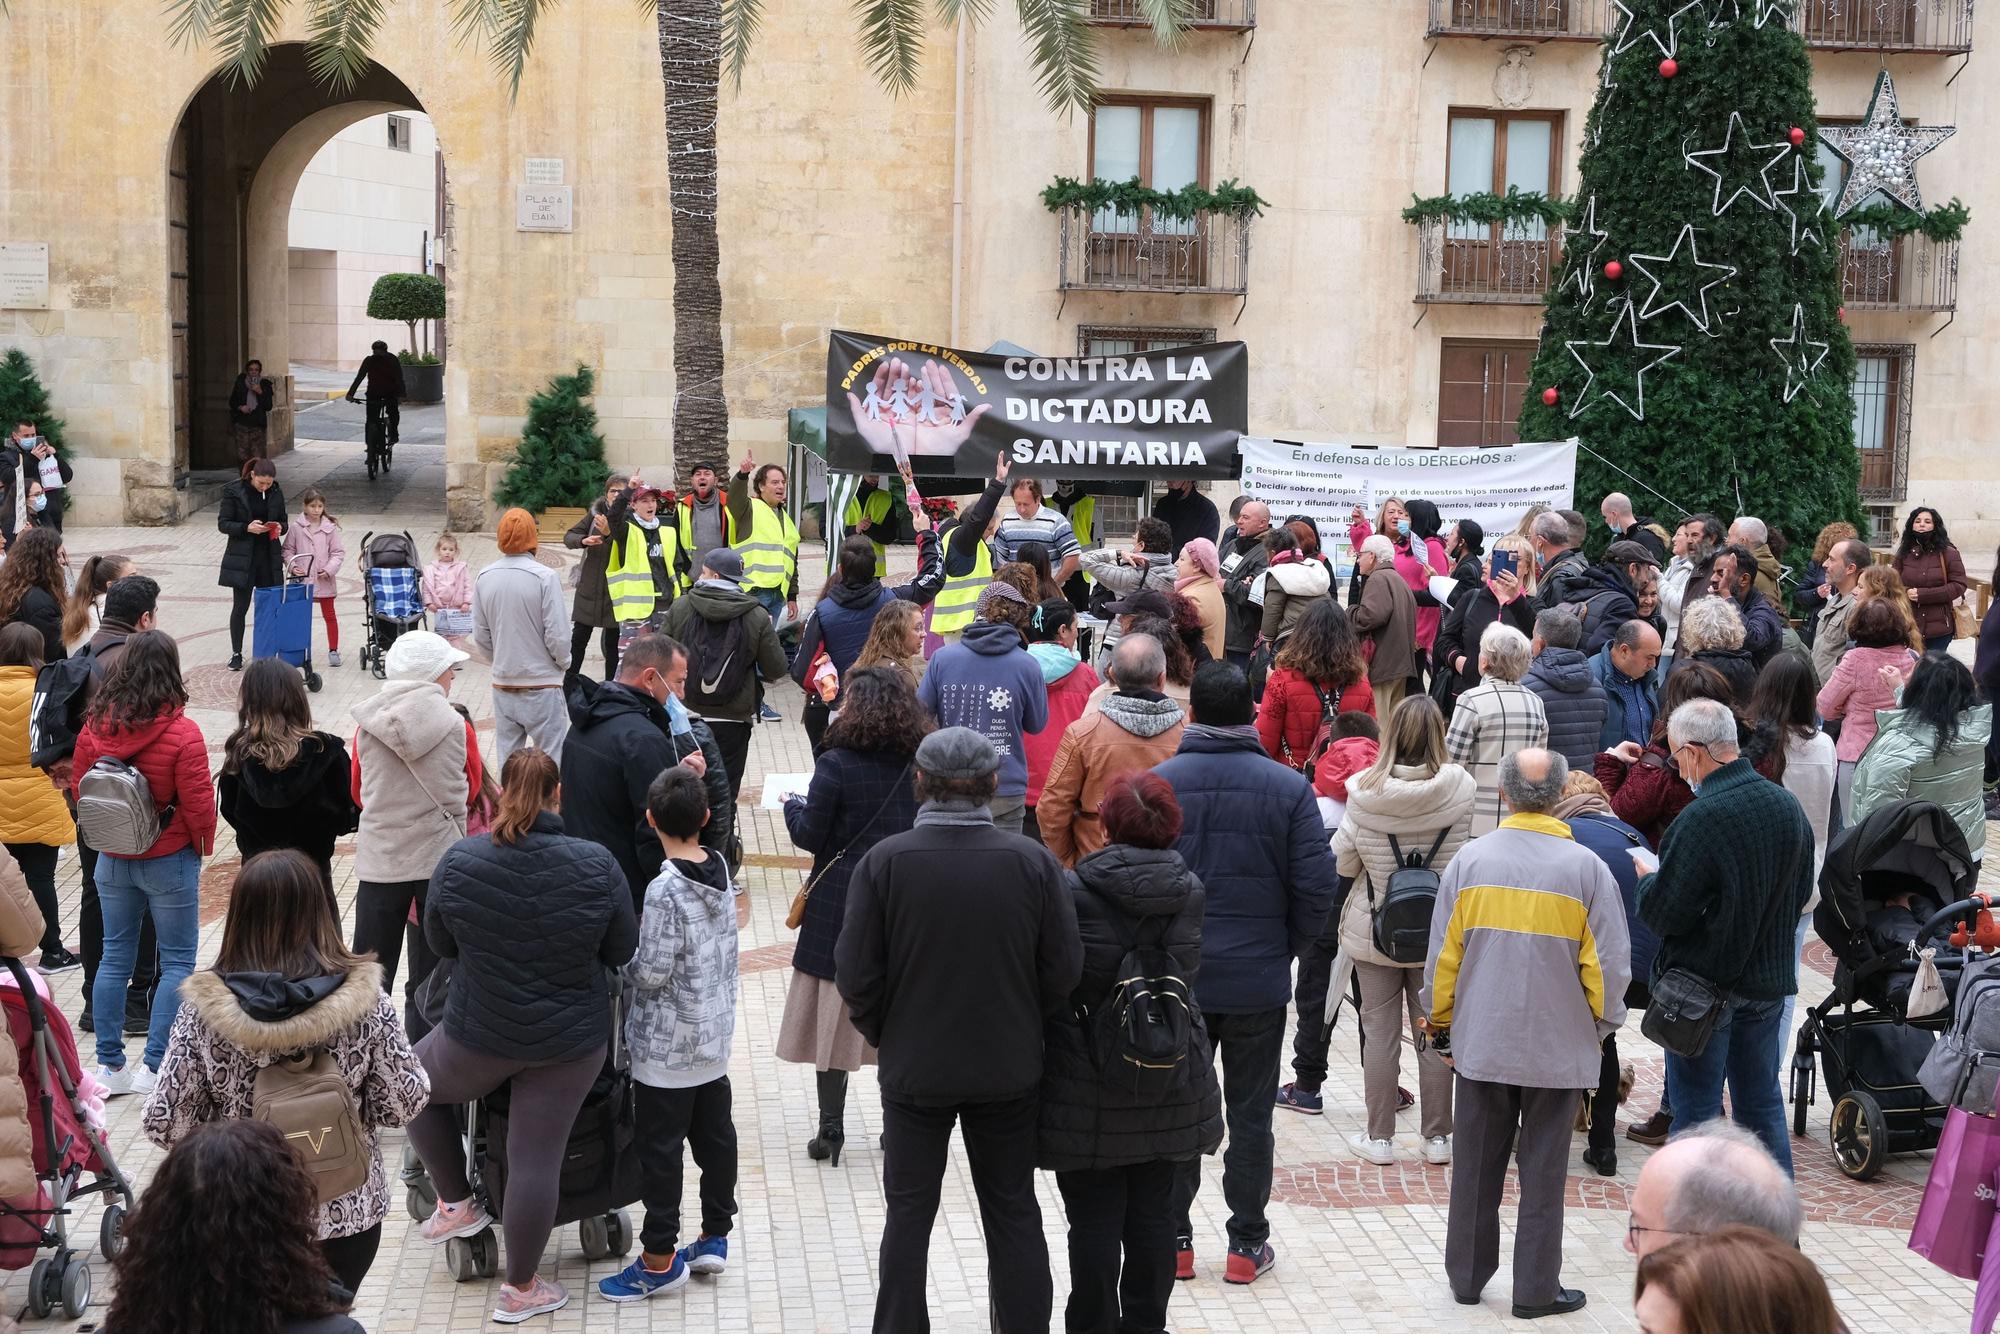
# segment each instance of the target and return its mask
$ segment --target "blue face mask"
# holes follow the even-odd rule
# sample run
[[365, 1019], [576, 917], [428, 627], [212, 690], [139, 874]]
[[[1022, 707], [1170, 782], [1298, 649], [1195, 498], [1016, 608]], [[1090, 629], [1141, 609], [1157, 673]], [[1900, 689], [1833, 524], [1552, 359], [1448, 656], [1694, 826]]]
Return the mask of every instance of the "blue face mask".
[[691, 734], [691, 724], [689, 716], [681, 700], [670, 693], [663, 706], [669, 718], [671, 732], [675, 735], [683, 736]]
[[28, 503], [31, 511], [38, 512], [45, 510], [47, 501], [45, 496], [36, 496], [31, 498]]
[[1399, 536], [1406, 538], [1410, 535], [1410, 522], [1406, 519], [1397, 521], [1396, 528]]

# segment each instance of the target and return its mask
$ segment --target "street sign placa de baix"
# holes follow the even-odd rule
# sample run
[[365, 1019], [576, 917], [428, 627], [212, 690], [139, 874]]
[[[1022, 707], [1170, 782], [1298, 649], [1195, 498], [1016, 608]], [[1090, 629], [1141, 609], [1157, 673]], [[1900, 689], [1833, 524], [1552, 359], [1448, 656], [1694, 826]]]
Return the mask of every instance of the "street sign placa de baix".
[[0, 309], [49, 309], [48, 243], [14, 242], [0, 244]]
[[567, 185], [523, 186], [517, 188], [517, 231], [569, 233], [573, 228], [573, 187]]

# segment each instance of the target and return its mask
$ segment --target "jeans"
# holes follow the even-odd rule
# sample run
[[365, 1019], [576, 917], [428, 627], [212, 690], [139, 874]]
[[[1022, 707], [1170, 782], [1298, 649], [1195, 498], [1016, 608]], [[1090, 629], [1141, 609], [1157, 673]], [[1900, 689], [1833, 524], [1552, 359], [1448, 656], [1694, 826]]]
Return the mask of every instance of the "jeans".
[[1009, 797], [996, 796], [989, 801], [989, 807], [995, 827], [1004, 831], [1017, 834], [1021, 833], [1025, 820], [1025, 794]]
[[1924, 638], [1925, 654], [1942, 653], [1947, 652], [1954, 640], [1955, 636], [1948, 633], [1944, 635]]
[[105, 922], [104, 950], [93, 985], [93, 1011], [99, 1017], [95, 1033], [99, 1064], [108, 1069], [123, 1068], [125, 1057], [121, 1018], [138, 950], [142, 919], [149, 911], [157, 930], [161, 964], [144, 1054], [145, 1064], [156, 1072], [164, 1055], [169, 1033], [180, 1003], [179, 987], [193, 968], [198, 941], [200, 856], [192, 847], [156, 858], [99, 857], [96, 880]]
[[[96, 871], [101, 855], [85, 843], [79, 833], [77, 844], [80, 870], [79, 949], [83, 971], [83, 996], [94, 1007], [94, 982], [104, 946], [104, 915], [96, 884]], [[143, 912], [135, 963], [130, 979], [127, 1006], [150, 1013], [151, 1002], [159, 971], [159, 958], [156, 937], [151, 915]]]
[[1673, 1107], [1673, 1133], [1721, 1115], [1723, 1091], [1727, 1083], [1732, 1120], [1755, 1134], [1790, 1176], [1793, 1170], [1788, 1131], [1777, 1073], [1783, 1001], [1730, 998], [1704, 1052], [1691, 1059], [1669, 1052], [1666, 1058], [1667, 1087]]
[[[1265, 1212], [1271, 1190], [1274, 1143], [1272, 1123], [1282, 1056], [1287, 1006], [1253, 1013], [1204, 1015], [1213, 1050], [1220, 1055], [1227, 1135], [1223, 1158], [1223, 1191], [1231, 1213], [1227, 1226], [1230, 1249], [1250, 1254], [1259, 1251], [1271, 1231]], [[1201, 1183], [1201, 1161], [1193, 1159], [1178, 1163], [1175, 1214], [1179, 1236], [1192, 1236], [1191, 1207]]]
[[680, 1237], [683, 1189], [683, 1144], [700, 1170], [701, 1235], [719, 1237], [729, 1235], [737, 1207], [738, 1145], [732, 1118], [732, 1089], [726, 1075], [692, 1088], [661, 1088], [635, 1083], [637, 1143], [642, 1172], [645, 1213], [639, 1239], [647, 1255], [671, 1257]]
[[62, 949], [59, 901], [55, 891], [55, 875], [57, 860], [57, 848], [51, 845], [35, 843], [5, 843], [6, 851], [13, 856], [24, 876], [37, 907], [44, 917], [44, 928], [39, 946], [45, 953]]
[[1174, 1282], [1175, 1246], [1171, 1208], [1177, 1173], [1174, 1161], [1156, 1160], [1105, 1170], [1074, 1170], [1055, 1173], [1069, 1223], [1068, 1242], [1071, 1288], [1064, 1320], [1067, 1334], [1121, 1334], [1125, 1331], [1163, 1331]]
[[998, 1334], [1047, 1334], [1054, 1291], [1035, 1182], [1039, 1098], [1032, 1094], [1009, 1101], [926, 1107], [883, 1097], [885, 1222], [879, 1255], [879, 1289], [872, 1328], [880, 1334], [928, 1334], [930, 1324], [926, 1295], [928, 1253], [954, 1122], [959, 1124], [982, 1221], [988, 1260], [992, 1329]]

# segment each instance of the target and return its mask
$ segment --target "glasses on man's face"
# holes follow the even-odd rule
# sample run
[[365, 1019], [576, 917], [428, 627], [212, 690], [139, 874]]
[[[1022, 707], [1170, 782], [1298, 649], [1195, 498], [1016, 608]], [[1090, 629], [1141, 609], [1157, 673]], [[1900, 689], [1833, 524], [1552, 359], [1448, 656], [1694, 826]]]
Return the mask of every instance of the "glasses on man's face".
[[1639, 1244], [1639, 1237], [1644, 1234], [1656, 1234], [1677, 1237], [1691, 1236], [1695, 1234], [1679, 1230], [1641, 1226], [1637, 1224], [1634, 1215], [1628, 1214], [1628, 1226], [1626, 1232], [1627, 1247], [1636, 1251]]

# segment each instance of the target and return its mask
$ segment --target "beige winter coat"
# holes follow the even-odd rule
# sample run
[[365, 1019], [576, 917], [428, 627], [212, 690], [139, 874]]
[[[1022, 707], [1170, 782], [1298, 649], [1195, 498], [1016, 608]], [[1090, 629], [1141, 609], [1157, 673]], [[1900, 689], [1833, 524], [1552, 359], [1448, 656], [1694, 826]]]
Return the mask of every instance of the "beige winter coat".
[[1378, 788], [1364, 788], [1357, 779], [1349, 782], [1347, 808], [1331, 842], [1338, 874], [1354, 879], [1342, 911], [1339, 930], [1340, 944], [1354, 960], [1389, 967], [1422, 968], [1422, 964], [1400, 965], [1373, 948], [1370, 888], [1379, 896], [1398, 864], [1389, 840], [1393, 834], [1404, 854], [1425, 855], [1441, 830], [1449, 831], [1429, 866], [1441, 876], [1454, 854], [1467, 841], [1477, 786], [1470, 772], [1450, 762], [1432, 774], [1417, 766], [1395, 766]]
[[386, 883], [428, 880], [444, 852], [465, 835], [468, 792], [465, 721], [451, 706], [443, 690], [431, 682], [389, 681], [374, 695], [353, 706], [362, 808], [356, 840], [355, 872], [361, 880]]
[[[19, 1053], [11, 1040], [0, 1040], [0, 1199], [33, 1194], [37, 1186], [25, 1088], [19, 1076]], [[45, 923], [16, 860], [0, 847], [0, 953], [24, 960], [39, 946]]]

